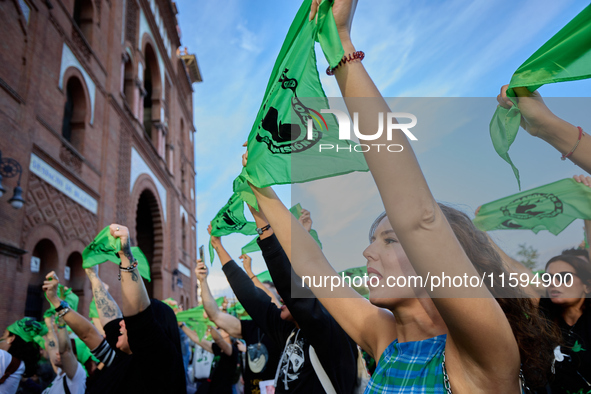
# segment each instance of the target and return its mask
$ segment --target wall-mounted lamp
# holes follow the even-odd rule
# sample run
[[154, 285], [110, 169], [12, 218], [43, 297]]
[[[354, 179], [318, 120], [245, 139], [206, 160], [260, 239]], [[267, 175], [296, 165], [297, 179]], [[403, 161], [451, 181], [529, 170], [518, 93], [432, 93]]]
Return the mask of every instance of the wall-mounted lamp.
[[2, 197], [7, 190], [2, 186], [2, 182], [3, 178], [10, 178], [14, 177], [18, 175], [18, 180], [17, 185], [14, 189], [12, 198], [8, 201], [14, 209], [21, 209], [25, 202], [22, 196], [22, 189], [20, 186], [21, 177], [22, 173], [22, 168], [20, 164], [14, 159], [10, 158], [2, 158], [2, 153], [0, 150], [0, 197]]

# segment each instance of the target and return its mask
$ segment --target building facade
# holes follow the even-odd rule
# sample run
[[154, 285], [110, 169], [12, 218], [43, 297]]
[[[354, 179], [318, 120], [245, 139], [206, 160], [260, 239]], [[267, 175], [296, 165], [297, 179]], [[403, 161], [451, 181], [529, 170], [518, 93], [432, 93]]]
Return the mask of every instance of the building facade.
[[[40, 318], [47, 305], [40, 287], [45, 275], [54, 269], [64, 285], [71, 287], [80, 298], [79, 312], [87, 316], [92, 294], [82, 264], [82, 251], [100, 230], [112, 222], [129, 226], [132, 243], [141, 248], [150, 263], [152, 281], [147, 286], [150, 296], [159, 299], [173, 297], [186, 308], [196, 305], [196, 279], [192, 274], [196, 258], [195, 174], [193, 143], [192, 83], [202, 81], [195, 56], [180, 50], [180, 35], [174, 2], [163, 0], [8, 0], [0, 2], [0, 142], [2, 183], [5, 193], [0, 199], [0, 330], [25, 315]], [[108, 284], [115, 299], [121, 301], [117, 265], [108, 262], [100, 265], [100, 276]], [[14, 209], [9, 202], [19, 181], [25, 203], [21, 209]]]

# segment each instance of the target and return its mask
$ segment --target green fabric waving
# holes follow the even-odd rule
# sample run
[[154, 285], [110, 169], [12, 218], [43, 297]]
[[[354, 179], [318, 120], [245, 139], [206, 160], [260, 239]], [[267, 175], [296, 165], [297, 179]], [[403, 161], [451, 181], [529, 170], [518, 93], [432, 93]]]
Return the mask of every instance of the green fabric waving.
[[[205, 309], [204, 309], [203, 305], [199, 305], [198, 307], [192, 308], [185, 311], [178, 312], [176, 315], [177, 321], [185, 323], [191, 330], [195, 331], [200, 339], [201, 339], [205, 336], [208, 326], [215, 327], [216, 325], [209, 319], [204, 316]], [[215, 299], [218, 307], [221, 307], [225, 297], [220, 297]]]
[[99, 316], [96, 304], [94, 297], [93, 298], [89, 306], [89, 318], [91, 319], [95, 318], [99, 318]]
[[[240, 233], [246, 235], [252, 235], [256, 234], [256, 224], [253, 222], [248, 222], [245, 217], [244, 212], [244, 202], [238, 193], [233, 193], [233, 194], [225, 205], [219, 211], [211, 222], [212, 229], [211, 234], [213, 236], [219, 237], [235, 233]], [[214, 257], [213, 247], [210, 240], [209, 245], [210, 263], [213, 263]]]
[[[507, 92], [508, 97], [516, 97], [513, 88], [518, 87], [525, 87], [532, 92], [546, 84], [591, 78], [591, 5], [589, 5], [521, 65], [512, 77]], [[519, 172], [510, 158], [508, 152], [511, 145], [514, 141], [520, 126], [521, 114], [518, 108], [515, 104], [511, 109], [498, 107], [490, 123], [490, 134], [495, 150], [512, 168], [521, 191]]]
[[[57, 296], [62, 300], [66, 301], [69, 305], [72, 310], [78, 311], [79, 297], [73, 292], [71, 288], [67, 288], [59, 283], [57, 291]], [[56, 312], [54, 307], [50, 303], [50, 308], [44, 313], [44, 317], [49, 317], [53, 316]], [[45, 296], [49, 303], [49, 301], [46, 294]]]
[[30, 317], [26, 317], [22, 319], [17, 321], [8, 327], [7, 330], [11, 333], [17, 335], [26, 342], [33, 342], [35, 337], [40, 336], [47, 334], [47, 327], [43, 324]]
[[82, 254], [83, 260], [83, 268], [89, 268], [95, 265], [100, 264], [106, 261], [110, 261], [119, 264], [120, 260], [118, 253], [121, 249], [121, 243], [120, 238], [115, 238], [111, 235], [109, 225], [99, 232], [99, 233], [95, 238], [84, 250]]
[[229, 307], [228, 308], [227, 313], [231, 315], [236, 317], [241, 320], [252, 320], [252, 319], [245, 310], [243, 306], [242, 306], [240, 302], [235, 302]]
[[[106, 261], [110, 261], [119, 265], [121, 261], [118, 254], [121, 249], [121, 243], [120, 238], [115, 238], [111, 235], [109, 225], [100, 232], [91, 243], [84, 250], [82, 254], [83, 260], [83, 268], [85, 269], [102, 263]], [[138, 270], [141, 276], [151, 282], [149, 261], [139, 247], [133, 246], [131, 251], [138, 264]]]
[[529, 229], [537, 233], [542, 230], [547, 230], [556, 235], [561, 232], [576, 219], [591, 219], [591, 188], [570, 178], [562, 180], [522, 192], [482, 205], [473, 221], [477, 228], [484, 231], [503, 229]]
[[[362, 153], [353, 151], [351, 141], [338, 139], [338, 123], [332, 114], [321, 115], [321, 109], [328, 109], [329, 105], [321, 85], [316, 62], [315, 41], [319, 41], [330, 65], [337, 65], [344, 54], [332, 13], [332, 1], [325, 0], [319, 8], [317, 20], [308, 21], [311, 0], [304, 1], [291, 25], [276, 61], [267, 86], [263, 100], [248, 138], [248, 162], [234, 182], [233, 190], [241, 195], [244, 201], [255, 207], [256, 201], [248, 186], [247, 181], [258, 187], [305, 182], [349, 173], [355, 171], [368, 171], [367, 165]], [[320, 144], [331, 144], [342, 149], [319, 151]], [[313, 138], [307, 139], [307, 128], [310, 120], [313, 130]]]

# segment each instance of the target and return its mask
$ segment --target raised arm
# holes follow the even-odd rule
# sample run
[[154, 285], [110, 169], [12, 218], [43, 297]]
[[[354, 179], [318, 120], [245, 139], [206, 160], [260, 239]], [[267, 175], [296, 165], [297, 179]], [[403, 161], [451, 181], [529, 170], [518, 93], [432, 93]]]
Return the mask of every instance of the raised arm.
[[[133, 316], [147, 309], [150, 304], [150, 301], [143, 281], [137, 269], [137, 263], [132, 255], [128, 229], [124, 226], [116, 224], [111, 224], [110, 231], [112, 236], [121, 239], [121, 250], [119, 254], [121, 261], [120, 271], [122, 295], [122, 304], [121, 309], [125, 317]], [[131, 268], [135, 265], [135, 269]]]
[[208, 270], [205, 264], [202, 260], [197, 260], [197, 266], [195, 269], [195, 273], [201, 289], [201, 295], [204, 309], [210, 320], [214, 322], [219, 327], [223, 329], [231, 335], [238, 338], [242, 338], [241, 327], [239, 319], [227, 313], [220, 311], [216, 302], [211, 292], [207, 282]]
[[[81, 340], [91, 349], [93, 349], [100, 345], [103, 339], [97, 329], [85, 318], [76, 311], [71, 309], [63, 316], [64, 321]], [[54, 308], [58, 308], [62, 301], [57, 295], [57, 290], [59, 282], [54, 270], [47, 275], [43, 285], [43, 289], [47, 298]]]
[[78, 362], [76, 356], [72, 350], [71, 343], [67, 330], [67, 325], [63, 317], [59, 317], [58, 320], [57, 330], [57, 334], [59, 345], [59, 351], [62, 365], [62, 369], [66, 374], [68, 378], [73, 379], [75, 375], [78, 368]]
[[213, 353], [212, 346], [213, 341], [209, 341], [205, 339], [205, 335], [204, 337], [200, 339], [197, 334], [197, 333], [190, 329], [186, 324], [180, 322], [180, 326], [184, 333], [196, 344], [200, 346], [207, 351], [211, 353]]
[[[445, 217], [432, 195], [410, 144], [403, 130], [394, 129], [391, 134], [385, 133], [373, 143], [398, 144], [405, 148], [396, 154], [385, 151], [370, 150], [364, 153], [368, 165], [377, 186], [391, 225], [415, 271], [422, 277], [445, 274], [451, 276], [479, 276], [477, 271], [466, 255]], [[485, 287], [478, 288], [428, 289], [436, 308], [446, 324], [451, 340], [448, 346], [450, 359], [457, 357], [464, 367], [488, 371], [495, 371], [499, 374], [509, 373], [519, 369], [520, 361], [519, 350], [509, 323], [500, 306]], [[348, 109], [349, 113], [359, 113], [359, 129], [364, 135], [378, 129], [378, 114], [391, 112], [386, 103], [360, 61], [353, 61], [336, 69], [335, 75]], [[338, 2], [342, 7], [334, 7], [335, 19], [346, 54], [356, 52], [350, 37], [350, 13], [346, 9], [346, 2]], [[503, 363], [504, 368], [499, 371], [498, 364]]]
[[61, 361], [61, 368], [66, 374], [68, 378], [73, 379], [77, 369], [78, 362], [73, 352], [72, 352], [70, 339], [68, 335], [65, 322], [61, 319], [58, 320], [59, 327], [54, 326], [54, 317], [46, 317], [45, 322], [48, 329], [48, 333], [46, 336], [46, 349], [51, 352], [56, 350], [59, 352]]
[[[251, 267], [252, 259], [246, 254], [244, 254], [238, 257], [242, 260], [242, 263], [245, 271], [255, 286], [263, 291], [270, 297], [272, 301], [277, 307], [281, 307], [281, 303], [279, 301], [271, 291], [265, 286], [263, 284], [253, 272]], [[258, 224], [257, 222], [257, 227], [262, 228]]]
[[103, 327], [112, 320], [119, 319], [123, 317], [122, 313], [119, 307], [98, 275], [98, 266], [95, 266], [85, 269], [86, 274], [90, 281], [95, 302], [101, 326]]
[[[581, 135], [581, 130], [577, 127], [558, 117], [546, 106], [540, 94], [536, 91], [532, 93], [525, 87], [519, 88], [514, 88], [515, 93], [518, 97], [517, 104], [520, 110], [522, 117], [521, 125], [527, 132], [533, 136], [539, 137], [554, 147], [563, 155], [568, 155], [574, 148], [574, 151], [567, 158], [590, 174], [591, 172], [591, 137], [588, 132]], [[500, 105], [507, 109], [511, 108], [514, 104], [507, 96], [508, 85], [504, 85], [497, 99]]]
[[212, 327], [210, 327], [210, 332], [216, 344], [220, 348], [222, 352], [228, 356], [231, 356], [233, 351], [232, 345], [225, 341], [220, 332], [216, 329]]

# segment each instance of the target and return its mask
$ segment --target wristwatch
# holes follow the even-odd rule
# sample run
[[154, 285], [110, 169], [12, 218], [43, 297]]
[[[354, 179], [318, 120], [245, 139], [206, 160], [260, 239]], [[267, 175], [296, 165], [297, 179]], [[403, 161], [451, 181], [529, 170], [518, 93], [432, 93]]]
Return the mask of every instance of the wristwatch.
[[256, 231], [258, 235], [262, 235], [264, 232], [265, 231], [270, 229], [271, 228], [270, 224], [267, 224], [267, 225], [261, 228], [257, 228]]
[[64, 300], [63, 299], [60, 303], [60, 304], [55, 310], [55, 312], [59, 313], [61, 311], [66, 308], [69, 308], [69, 304]]

